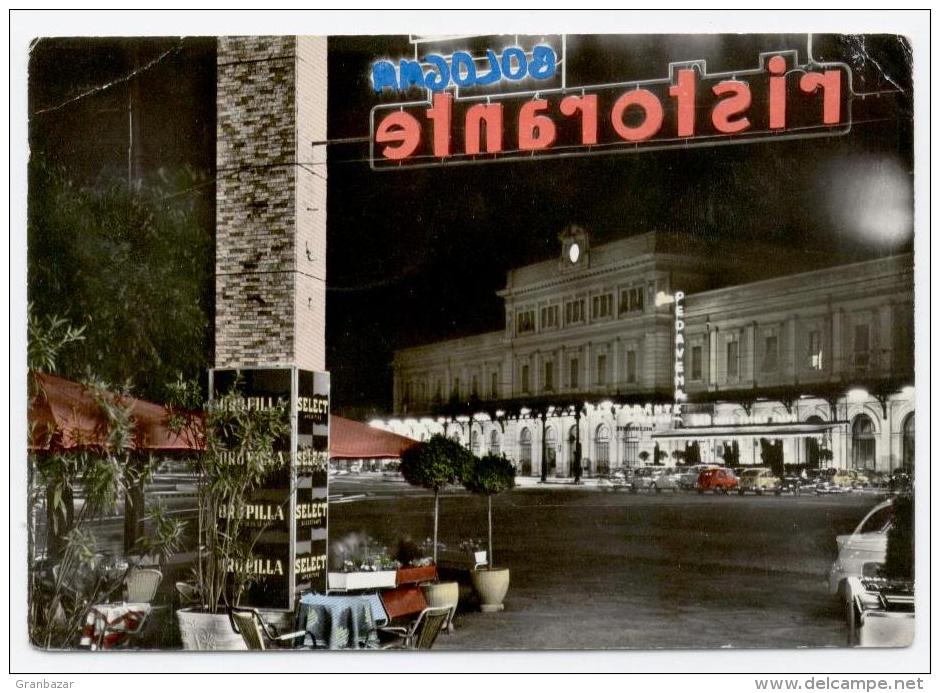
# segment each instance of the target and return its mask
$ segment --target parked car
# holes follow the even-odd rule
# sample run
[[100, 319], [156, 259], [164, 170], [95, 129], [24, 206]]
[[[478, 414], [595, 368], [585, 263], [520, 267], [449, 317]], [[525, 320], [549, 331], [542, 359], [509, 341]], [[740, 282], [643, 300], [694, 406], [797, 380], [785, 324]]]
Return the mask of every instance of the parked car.
[[778, 495], [781, 493], [781, 480], [773, 474], [769, 468], [764, 467], [744, 468], [738, 476], [738, 493], [742, 495], [747, 492], [753, 492], [758, 495], [762, 495], [766, 492], [772, 492]]
[[679, 488], [679, 475], [676, 469], [671, 467], [645, 467], [636, 469], [631, 482], [631, 491], [635, 492], [639, 490], [644, 490], [657, 493], [663, 490], [671, 490], [674, 492]]
[[631, 489], [630, 482], [633, 475], [632, 470], [624, 469], [614, 470], [611, 474], [599, 475], [598, 480], [598, 486], [603, 490], [610, 490]]
[[816, 486], [816, 492], [821, 494], [832, 493], [846, 493], [869, 486], [871, 482], [864, 473], [857, 470], [843, 469], [830, 469], [826, 473], [821, 475], [819, 481]]
[[892, 472], [887, 482], [887, 489], [893, 493], [910, 493], [913, 489], [913, 476], [909, 469], [901, 468]]
[[690, 490], [695, 488], [700, 474], [703, 470], [710, 469], [714, 469], [719, 467], [719, 465], [713, 464], [698, 464], [692, 466], [681, 472], [678, 478], [678, 484], [680, 489]]
[[852, 534], [836, 536], [838, 555], [831, 567], [828, 580], [830, 593], [837, 594], [845, 589], [844, 581], [850, 577], [862, 577], [866, 564], [879, 564], [885, 562], [887, 549], [887, 535], [894, 522], [894, 513], [893, 500], [889, 500], [874, 507], [861, 521]]
[[716, 493], [722, 493], [726, 494], [738, 488], [738, 479], [730, 468], [718, 467], [716, 468], [706, 469], [701, 472], [696, 483], [696, 490], [700, 494], [710, 490]]
[[798, 495], [803, 492], [813, 493], [816, 487], [816, 482], [809, 478], [804, 478], [800, 476], [793, 475], [783, 476], [783, 478], [780, 483], [778, 493], [790, 493], [794, 495]]

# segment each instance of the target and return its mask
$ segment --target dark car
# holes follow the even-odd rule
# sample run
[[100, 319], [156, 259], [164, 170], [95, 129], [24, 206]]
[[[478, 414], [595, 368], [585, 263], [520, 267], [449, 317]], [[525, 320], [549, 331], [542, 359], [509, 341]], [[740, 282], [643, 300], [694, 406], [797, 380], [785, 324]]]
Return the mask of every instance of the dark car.
[[710, 490], [716, 493], [722, 493], [726, 494], [738, 488], [738, 480], [732, 469], [722, 467], [703, 470], [700, 474], [696, 483], [696, 490], [700, 495]]

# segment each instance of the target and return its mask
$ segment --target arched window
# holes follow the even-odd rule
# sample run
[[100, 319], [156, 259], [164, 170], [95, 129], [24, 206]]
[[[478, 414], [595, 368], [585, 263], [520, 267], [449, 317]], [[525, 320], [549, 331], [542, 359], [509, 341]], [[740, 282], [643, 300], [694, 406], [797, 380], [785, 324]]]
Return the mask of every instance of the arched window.
[[610, 429], [604, 424], [600, 424], [595, 431], [595, 468], [597, 473], [602, 474], [609, 473]]
[[[807, 468], [817, 469], [820, 465], [820, 436], [809, 434], [804, 439], [804, 454], [803, 463]], [[824, 423], [823, 419], [816, 415], [806, 418], [806, 423], [815, 424], [820, 424]]]
[[494, 454], [500, 454], [500, 446], [499, 435], [495, 429], [491, 431], [489, 442], [489, 453]]
[[904, 420], [902, 426], [902, 465], [907, 468], [913, 471], [915, 455], [915, 430], [914, 413], [910, 413]]
[[481, 435], [479, 431], [474, 430], [471, 434], [471, 451], [474, 456], [479, 456], [480, 452], [481, 442]]
[[875, 469], [876, 444], [873, 421], [865, 414], [860, 414], [854, 420], [852, 426], [852, 457], [853, 467], [857, 469]]
[[549, 475], [554, 475], [556, 471], [556, 459], [557, 437], [554, 427], [547, 427], [545, 435], [545, 453], [546, 473]]
[[523, 428], [520, 434], [519, 442], [520, 454], [521, 474], [525, 476], [530, 476], [532, 472], [532, 451], [531, 434], [528, 428]]

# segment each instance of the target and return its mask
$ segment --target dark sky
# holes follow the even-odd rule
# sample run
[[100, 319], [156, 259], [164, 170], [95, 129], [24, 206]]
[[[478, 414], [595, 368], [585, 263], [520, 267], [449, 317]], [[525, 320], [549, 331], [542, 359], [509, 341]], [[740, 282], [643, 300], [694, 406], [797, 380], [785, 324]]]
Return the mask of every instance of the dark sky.
[[[913, 223], [902, 219], [912, 205], [911, 59], [907, 45], [895, 36], [814, 36], [813, 53], [817, 61], [842, 60], [852, 67], [855, 93], [880, 93], [853, 101], [853, 131], [842, 137], [567, 159], [373, 172], [368, 166], [368, 142], [337, 143], [329, 147], [327, 349], [336, 405], [362, 415], [391, 409], [391, 354], [398, 347], [502, 328], [503, 312], [495, 291], [503, 287], [507, 269], [556, 255], [558, 233], [570, 222], [589, 228], [595, 243], [655, 229], [801, 246], [832, 255], [833, 262], [909, 248]], [[41, 40], [31, 60], [30, 111], [33, 115], [31, 146], [72, 171], [77, 181], [92, 182], [106, 175], [126, 175], [126, 82], [93, 91], [160, 57], [159, 62], [136, 77], [141, 103], [139, 166], [142, 175], [160, 166], [188, 165], [211, 173], [214, 166], [214, 42], [210, 39], [111, 40], [95, 41]], [[709, 72], [756, 68], [760, 52], [796, 49], [805, 61], [806, 35], [718, 35], [714, 36], [573, 36], [568, 39], [568, 85], [665, 77], [669, 62], [706, 59]], [[369, 109], [383, 101], [369, 86], [369, 68], [374, 59], [408, 57], [414, 52], [406, 37], [334, 37], [329, 42], [329, 139], [361, 138], [369, 135]], [[511, 36], [480, 41], [498, 48], [512, 42]], [[89, 89], [94, 93], [61, 106]], [[882, 230], [897, 227], [887, 238]]]

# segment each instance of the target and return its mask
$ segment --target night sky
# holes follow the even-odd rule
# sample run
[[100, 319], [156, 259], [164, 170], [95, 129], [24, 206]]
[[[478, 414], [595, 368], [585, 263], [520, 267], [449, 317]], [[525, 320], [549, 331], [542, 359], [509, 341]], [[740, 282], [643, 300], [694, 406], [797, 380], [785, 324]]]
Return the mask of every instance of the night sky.
[[[813, 53], [818, 61], [844, 61], [853, 69], [854, 93], [875, 94], [853, 100], [853, 130], [842, 137], [592, 157], [375, 172], [368, 165], [369, 109], [392, 97], [373, 94], [368, 71], [374, 59], [408, 57], [414, 52], [406, 37], [335, 37], [329, 43], [329, 139], [342, 141], [329, 146], [327, 352], [337, 410], [364, 417], [391, 409], [391, 360], [395, 348], [503, 328], [502, 305], [494, 293], [504, 286], [507, 269], [556, 256], [559, 232], [571, 222], [588, 228], [595, 244], [636, 233], [658, 230], [803, 247], [832, 257], [834, 263], [912, 248], [913, 169], [911, 58], [908, 46], [895, 36], [814, 36]], [[214, 166], [214, 40], [173, 38], [154, 40], [41, 40], [33, 50], [30, 78], [31, 149], [64, 166], [78, 183], [91, 183], [127, 172], [126, 107], [129, 82], [120, 80], [137, 67], [155, 64], [139, 74], [140, 142], [133, 166], [143, 176], [163, 166], [189, 166], [212, 175]], [[576, 85], [665, 77], [670, 62], [705, 59], [710, 72], [756, 68], [760, 52], [795, 49], [805, 62], [806, 35], [569, 36], [567, 84]], [[513, 37], [492, 37], [476, 42], [498, 48], [513, 43]], [[202, 193], [210, 205], [215, 192], [209, 185]]]

